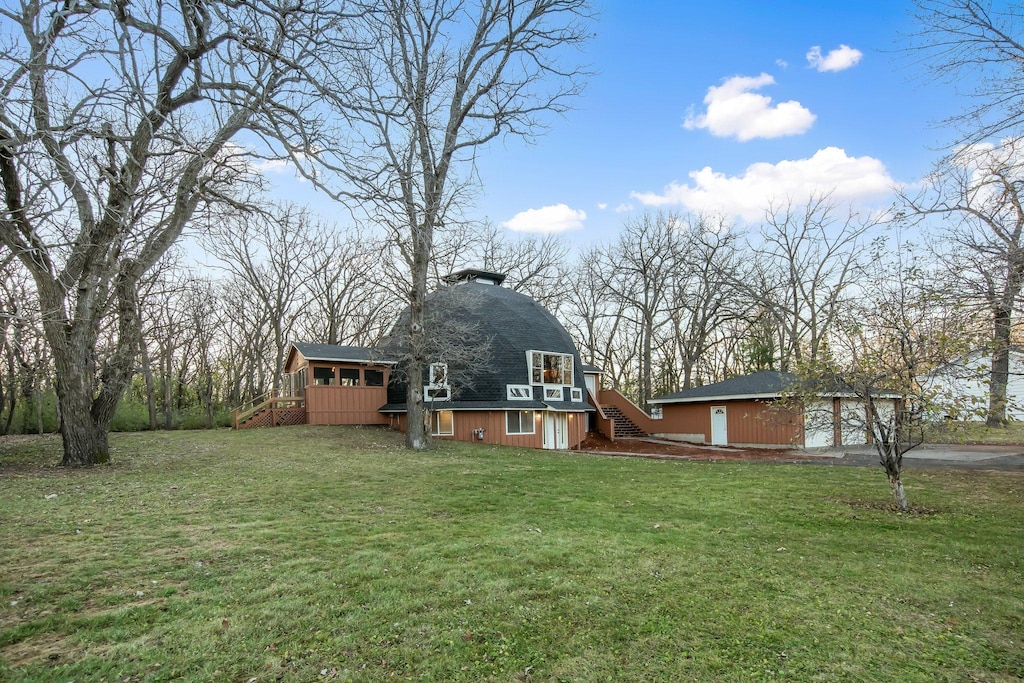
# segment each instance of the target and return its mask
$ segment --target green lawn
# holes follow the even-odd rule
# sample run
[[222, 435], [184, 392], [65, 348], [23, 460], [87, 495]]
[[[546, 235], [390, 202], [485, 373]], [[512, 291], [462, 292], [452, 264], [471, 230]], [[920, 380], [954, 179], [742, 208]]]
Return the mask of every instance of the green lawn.
[[890, 492], [881, 468], [650, 461], [453, 444], [420, 455], [405, 452], [398, 434], [376, 429], [294, 427], [264, 430], [113, 435], [111, 466], [70, 472], [49, 466], [59, 459], [59, 441], [49, 437], [0, 445], [0, 680], [144, 680], [731, 681], [780, 679], [822, 681], [1013, 681], [1024, 677], [1024, 474], [908, 470], [906, 482], [911, 502], [933, 513], [900, 515], [883, 509]]
[[925, 439], [928, 443], [972, 444], [1008, 445], [1024, 444], [1024, 422], [1011, 422], [1003, 427], [991, 428], [986, 426], [984, 422], [963, 422], [951, 421], [931, 424], [927, 427]]

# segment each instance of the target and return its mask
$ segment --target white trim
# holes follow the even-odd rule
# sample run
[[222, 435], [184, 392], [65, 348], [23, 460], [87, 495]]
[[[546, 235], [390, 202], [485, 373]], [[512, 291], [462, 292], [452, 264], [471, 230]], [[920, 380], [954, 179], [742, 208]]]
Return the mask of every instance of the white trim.
[[[572, 386], [575, 382], [575, 354], [535, 349], [526, 350], [527, 373], [530, 383], [535, 385], [540, 384], [547, 386]], [[570, 382], [565, 382], [561, 381], [553, 383], [545, 382], [543, 370], [543, 355], [554, 356], [561, 356], [563, 360], [568, 359], [570, 372]], [[533, 354], [536, 353], [542, 354], [540, 381], [535, 381], [533, 377]], [[564, 381], [564, 368], [562, 375], [559, 379]]]
[[573, 387], [571, 390], [571, 402], [583, 402], [583, 390], [577, 387]]
[[528, 385], [520, 385], [508, 384], [506, 386], [507, 400], [514, 401], [528, 401], [533, 400], [533, 394], [532, 387]]
[[[440, 401], [447, 401], [451, 399], [451, 388], [447, 386], [425, 386], [423, 390], [424, 392], [424, 402], [428, 403]], [[430, 392], [441, 392], [432, 396], [431, 396]]]
[[[454, 412], [450, 410], [438, 410], [436, 411], [431, 411], [431, 432], [432, 436], [454, 436]], [[447, 432], [441, 432], [440, 429], [441, 428], [440, 415], [448, 412], [450, 416], [450, 425], [451, 431]], [[437, 431], [434, 430], [435, 422], [436, 418]]]
[[564, 393], [563, 389], [564, 385], [544, 385], [544, 400], [546, 401], [550, 400], [557, 401], [564, 401]]
[[[507, 436], [532, 435], [536, 434], [536, 429], [537, 411], [533, 410], [505, 410], [505, 432]], [[530, 431], [523, 431], [515, 432], [509, 431], [509, 427], [508, 418], [510, 414], [518, 414], [520, 421], [520, 430], [523, 426], [523, 413], [530, 413], [529, 423], [530, 425]]]

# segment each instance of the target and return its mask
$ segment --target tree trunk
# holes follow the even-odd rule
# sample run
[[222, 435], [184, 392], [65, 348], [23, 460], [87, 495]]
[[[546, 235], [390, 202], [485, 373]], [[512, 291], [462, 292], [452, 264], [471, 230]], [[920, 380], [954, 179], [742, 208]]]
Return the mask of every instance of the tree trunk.
[[149, 428], [150, 431], [156, 431], [157, 427], [157, 413], [155, 389], [152, 369], [147, 347], [145, 343], [140, 345], [141, 367], [146, 388], [146, 394]]
[[895, 502], [901, 511], [907, 511], [909, 508], [903, 485], [901, 479], [901, 475], [899, 471], [888, 471], [888, 476], [890, 485]]
[[988, 427], [1005, 427], [1007, 423], [1006, 413], [1007, 401], [1007, 388], [1009, 372], [1009, 352], [1011, 332], [1011, 317], [1008, 310], [999, 309], [994, 312], [993, 347], [990, 375], [989, 407], [986, 423]]
[[93, 397], [91, 376], [87, 370], [92, 365], [86, 358], [91, 349], [69, 346], [61, 350], [54, 349], [57, 395], [60, 406], [60, 430], [64, 444], [63, 466], [85, 466], [110, 462], [108, 441], [109, 421], [99, 422], [95, 419], [92, 410]]
[[426, 364], [425, 351], [426, 347], [424, 326], [425, 314], [426, 282], [428, 259], [421, 247], [422, 234], [413, 238], [418, 242], [415, 248], [416, 253], [412, 270], [413, 285], [410, 298], [408, 390], [407, 401], [406, 446], [413, 450], [424, 450], [430, 447], [430, 433], [425, 424], [423, 385], [423, 369]]

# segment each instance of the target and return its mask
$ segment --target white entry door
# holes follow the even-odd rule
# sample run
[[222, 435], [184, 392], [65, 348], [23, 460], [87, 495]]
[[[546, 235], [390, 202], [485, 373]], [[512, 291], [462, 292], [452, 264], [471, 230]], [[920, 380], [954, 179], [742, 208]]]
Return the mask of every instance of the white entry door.
[[712, 445], [728, 445], [727, 420], [726, 406], [711, 406], [711, 441]]
[[543, 447], [546, 449], [561, 449], [563, 450], [568, 448], [568, 433], [567, 415], [563, 413], [547, 411], [543, 413]]

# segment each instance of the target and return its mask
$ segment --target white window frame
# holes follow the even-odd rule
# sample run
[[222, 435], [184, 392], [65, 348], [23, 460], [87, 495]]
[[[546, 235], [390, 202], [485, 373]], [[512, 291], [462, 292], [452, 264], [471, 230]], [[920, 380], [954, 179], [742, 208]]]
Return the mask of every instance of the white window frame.
[[[431, 411], [431, 430], [432, 436], [454, 436], [454, 411], [448, 410], [437, 410], [435, 411]], [[441, 415], [447, 413], [449, 416], [449, 425], [450, 431], [444, 432], [441, 431]]]
[[533, 399], [532, 391], [532, 387], [528, 385], [514, 385], [510, 384], [506, 386], [507, 396], [507, 400], [514, 401], [529, 401]]
[[573, 387], [571, 390], [571, 398], [572, 402], [583, 402], [583, 392], [581, 388]]
[[[451, 388], [448, 386], [424, 386], [424, 401], [428, 403], [442, 401], [447, 401], [451, 399]], [[432, 396], [430, 392], [438, 392]]]
[[[575, 378], [575, 359], [573, 354], [535, 350], [529, 350], [526, 352], [527, 358], [527, 375], [530, 379], [531, 383], [535, 385], [539, 384], [547, 386], [573, 386]], [[548, 382], [544, 381], [544, 356], [560, 356], [562, 359], [562, 364], [563, 370], [558, 382]], [[533, 374], [534, 368], [534, 354], [540, 354], [540, 381], [536, 381]], [[565, 368], [568, 367], [568, 382], [564, 381], [566, 378]]]
[[[510, 436], [527, 435], [532, 435], [536, 433], [536, 411], [530, 410], [524, 410], [522, 411], [506, 411], [505, 425], [506, 429], [506, 435]], [[518, 414], [520, 422], [520, 430], [523, 430], [524, 424], [524, 416], [528, 414], [529, 427], [530, 431], [522, 431], [514, 432], [509, 429], [509, 416], [513, 414]]]
[[544, 385], [544, 400], [564, 401], [563, 385]]

